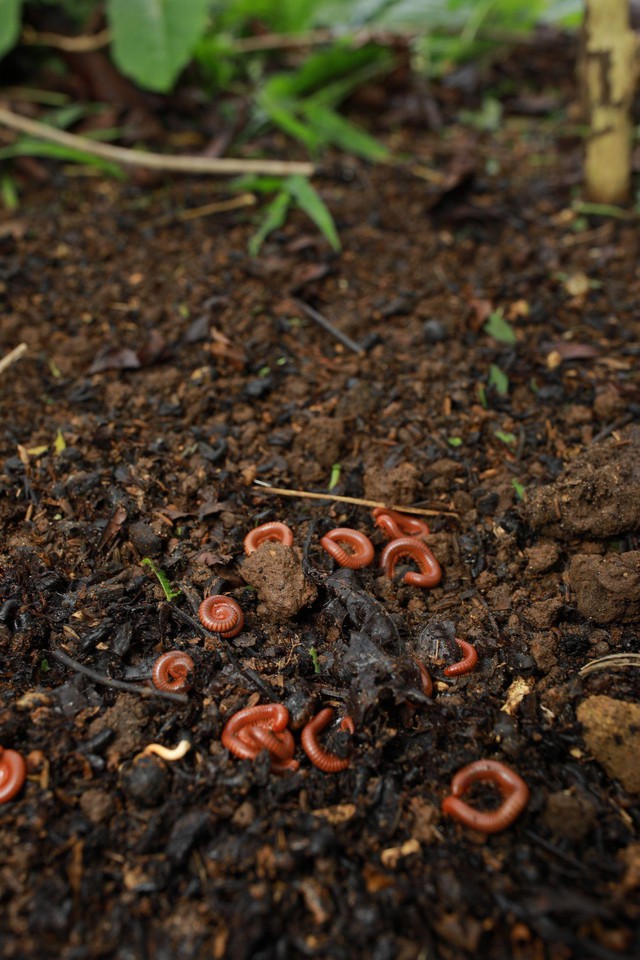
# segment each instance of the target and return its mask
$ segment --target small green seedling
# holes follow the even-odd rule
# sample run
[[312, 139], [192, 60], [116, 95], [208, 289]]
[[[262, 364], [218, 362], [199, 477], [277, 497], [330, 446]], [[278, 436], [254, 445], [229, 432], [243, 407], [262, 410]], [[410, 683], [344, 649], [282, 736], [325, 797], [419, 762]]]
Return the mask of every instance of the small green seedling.
[[154, 574], [160, 583], [164, 592], [166, 599], [169, 601], [180, 595], [182, 591], [178, 588], [173, 588], [170, 583], [168, 578], [162, 569], [158, 567], [150, 557], [144, 557], [141, 564], [148, 566]]
[[494, 433], [495, 437], [508, 446], [514, 446], [517, 442], [517, 437], [512, 433], [501, 431], [495, 431]]
[[516, 498], [520, 501], [524, 501], [526, 498], [526, 494], [524, 486], [520, 482], [514, 478], [512, 481], [512, 485], [516, 494]]
[[497, 365], [491, 364], [489, 375], [489, 385], [493, 386], [498, 394], [503, 397], [507, 395], [509, 390], [509, 378]]
[[316, 648], [312, 646], [309, 650], [309, 654], [314, 666], [314, 670], [316, 674], [319, 674], [321, 671], [318, 655]]
[[515, 331], [509, 322], [504, 318], [502, 307], [492, 312], [483, 328], [485, 333], [502, 343], [509, 345], [514, 345], [517, 339]]
[[331, 491], [336, 487], [339, 482], [341, 473], [341, 464], [337, 463], [332, 465], [331, 473], [329, 483], [328, 490]]

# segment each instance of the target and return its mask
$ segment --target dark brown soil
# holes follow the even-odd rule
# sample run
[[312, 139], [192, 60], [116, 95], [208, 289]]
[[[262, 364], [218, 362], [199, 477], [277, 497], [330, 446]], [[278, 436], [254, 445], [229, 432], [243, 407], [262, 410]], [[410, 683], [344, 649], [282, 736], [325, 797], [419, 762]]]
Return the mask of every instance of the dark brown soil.
[[[570, 208], [581, 167], [572, 74], [565, 55], [527, 52], [501, 64], [473, 95], [448, 87], [436, 94], [446, 126], [438, 133], [394, 125], [398, 99], [380, 111], [378, 132], [409, 165], [373, 169], [343, 157], [329, 159], [315, 182], [336, 217], [344, 250], [335, 256], [299, 213], [252, 260], [245, 251], [253, 226], [242, 212], [181, 221], [179, 212], [212, 201], [210, 182], [169, 180], [154, 188], [74, 177], [51, 165], [43, 184], [23, 179], [23, 206], [0, 226], [1, 357], [22, 341], [29, 351], [1, 375], [0, 743], [26, 756], [30, 774], [21, 795], [0, 808], [0, 955], [7, 958], [284, 960], [288, 958], [607, 960], [640, 956], [637, 776], [639, 678], [636, 664], [578, 675], [589, 660], [638, 649], [640, 273], [637, 221], [578, 217]], [[441, 585], [429, 592], [388, 579], [376, 568], [336, 577], [318, 539], [332, 526], [354, 526], [384, 545], [366, 507], [262, 494], [254, 482], [325, 493], [335, 463], [341, 467], [334, 493], [432, 509], [430, 545], [445, 570]], [[274, 777], [265, 754], [255, 763], [236, 760], [219, 743], [225, 719], [257, 698], [287, 703], [296, 730], [324, 705], [352, 713], [357, 734], [328, 734], [329, 748], [352, 758], [348, 771], [330, 776], [312, 767], [299, 749], [300, 771]], [[532, 792], [526, 812], [505, 832], [484, 838], [439, 813], [453, 773], [476, 758], [500, 759], [520, 774]], [[145, 688], [159, 653], [188, 648], [196, 669], [187, 705], [108, 688], [56, 660], [58, 649], [100, 674]], [[244, 632], [227, 642], [204, 636], [189, 619], [211, 589], [234, 595], [246, 613]], [[292, 527], [298, 552], [278, 564], [243, 564], [242, 538], [254, 526], [275, 518]], [[493, 135], [456, 123], [458, 109], [478, 107], [485, 91], [505, 90], [503, 123]], [[455, 680], [443, 674], [456, 635], [477, 645], [477, 670]], [[356, 356], [307, 318], [295, 298], [310, 304], [366, 349]], [[173, 747], [183, 738], [193, 746], [178, 762], [133, 759], [152, 741]], [[505, 346], [482, 330], [490, 312], [500, 308], [517, 333], [517, 343]], [[149, 556], [183, 592], [169, 604], [144, 558]], [[436, 682], [433, 699], [422, 695], [414, 655], [427, 663]], [[507, 396], [487, 384], [492, 363], [510, 378]], [[556, 114], [535, 115], [534, 105], [548, 85]], [[594, 601], [580, 571], [591, 568], [599, 596]], [[270, 592], [264, 570], [282, 578]]]

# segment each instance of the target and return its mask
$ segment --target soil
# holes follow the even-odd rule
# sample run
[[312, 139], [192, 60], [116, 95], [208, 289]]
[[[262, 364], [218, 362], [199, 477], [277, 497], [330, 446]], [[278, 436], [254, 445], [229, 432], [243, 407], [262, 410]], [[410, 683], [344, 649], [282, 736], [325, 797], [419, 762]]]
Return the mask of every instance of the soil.
[[[183, 219], [180, 214], [212, 201], [210, 181], [170, 179], [154, 185], [79, 177], [53, 164], [18, 168], [23, 205], [0, 226], [1, 357], [22, 341], [29, 350], [0, 376], [2, 419], [0, 587], [0, 744], [24, 755], [30, 773], [21, 794], [0, 808], [0, 953], [3, 957], [282, 960], [289, 958], [608, 960], [640, 956], [638, 775], [640, 675], [634, 662], [580, 676], [580, 667], [607, 654], [637, 651], [640, 617], [637, 570], [640, 523], [639, 243], [636, 218], [586, 216], [571, 208], [582, 165], [572, 68], [566, 49], [517, 51], [482, 77], [466, 68], [432, 91], [443, 129], [410, 126], [417, 91], [372, 85], [351, 103], [352, 114], [409, 162], [374, 168], [342, 156], [327, 157], [315, 182], [337, 220], [344, 251], [335, 255], [299, 212], [251, 259], [245, 250], [255, 226], [243, 211]], [[441, 585], [428, 591], [388, 578], [375, 566], [353, 573], [335, 572], [318, 539], [333, 526], [350, 526], [369, 534], [379, 553], [385, 541], [366, 506], [269, 494], [255, 484], [326, 493], [335, 463], [341, 466], [332, 494], [430, 509], [428, 543], [444, 569]], [[236, 760], [219, 743], [226, 718], [257, 700], [286, 703], [294, 732], [325, 705], [352, 714], [356, 733], [328, 732], [324, 746], [352, 761], [345, 772], [325, 775], [298, 750], [299, 771], [275, 777], [265, 753], [255, 762]], [[482, 757], [502, 760], [527, 782], [531, 798], [523, 815], [504, 832], [485, 837], [442, 815], [440, 807], [455, 771]], [[186, 704], [148, 695], [152, 665], [161, 652], [187, 649], [196, 664]], [[195, 621], [199, 602], [211, 591], [231, 594], [243, 607], [246, 628], [230, 641], [206, 634]], [[295, 549], [262, 547], [260, 558], [243, 561], [242, 539], [253, 526], [277, 518], [294, 530]], [[502, 101], [503, 121], [491, 132], [461, 121], [460, 110], [478, 110], [486, 94]], [[480, 663], [466, 676], [447, 677], [443, 668], [457, 658], [455, 636], [475, 644]], [[299, 297], [364, 348], [356, 355], [308, 318]], [[192, 746], [182, 760], [135, 759], [151, 741], [173, 747], [185, 738]], [[55, 658], [58, 650], [104, 677], [135, 685], [138, 693], [101, 684]], [[497, 309], [516, 332], [515, 344], [502, 343], [483, 329]], [[182, 592], [169, 602], [146, 557]], [[424, 695], [414, 656], [433, 674], [434, 696]], [[263, 149], [286, 155], [286, 143], [273, 135]], [[483, 807], [495, 802], [489, 789], [469, 801]]]

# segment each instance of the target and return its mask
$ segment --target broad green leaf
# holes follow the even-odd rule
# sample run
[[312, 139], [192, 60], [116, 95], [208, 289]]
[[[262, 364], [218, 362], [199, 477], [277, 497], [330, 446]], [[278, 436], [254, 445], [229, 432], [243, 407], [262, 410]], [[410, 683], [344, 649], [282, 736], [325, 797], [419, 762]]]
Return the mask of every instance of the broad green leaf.
[[264, 212], [263, 218], [257, 231], [250, 239], [248, 247], [251, 256], [257, 255], [264, 241], [269, 234], [280, 227], [284, 224], [291, 201], [290, 195], [286, 192], [282, 191], [269, 203]]
[[120, 179], [124, 176], [119, 165], [81, 150], [58, 144], [42, 141], [26, 136], [7, 147], [0, 149], [0, 160], [22, 156], [34, 156], [50, 158], [92, 166]]
[[330, 108], [320, 106], [311, 99], [302, 104], [303, 112], [314, 131], [320, 134], [325, 141], [342, 149], [351, 154], [373, 162], [385, 161], [389, 156], [387, 149], [375, 139]]
[[209, 0], [111, 0], [106, 9], [113, 36], [113, 57], [120, 70], [145, 88], [161, 92], [170, 90], [182, 68], [186, 65], [198, 41], [204, 32], [209, 6]]
[[507, 395], [509, 388], [509, 377], [496, 365], [492, 364], [490, 367], [489, 380], [489, 384], [495, 387], [497, 393], [502, 396]]
[[319, 194], [306, 178], [299, 176], [291, 176], [284, 181], [284, 187], [294, 199], [299, 207], [305, 212], [321, 231], [335, 251], [339, 251], [341, 246], [333, 218]]
[[514, 330], [510, 323], [504, 318], [502, 310], [500, 309], [492, 312], [483, 328], [486, 333], [495, 339], [505, 344], [512, 345], [516, 343], [516, 335]]
[[21, 22], [22, 0], [0, 0], [0, 58], [14, 46], [18, 39], [20, 31]]

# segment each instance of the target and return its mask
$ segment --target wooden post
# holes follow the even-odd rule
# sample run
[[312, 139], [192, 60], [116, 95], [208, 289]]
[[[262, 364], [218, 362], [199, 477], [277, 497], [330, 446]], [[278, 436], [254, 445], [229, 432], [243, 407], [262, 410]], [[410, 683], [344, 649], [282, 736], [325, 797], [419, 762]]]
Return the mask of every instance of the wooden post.
[[585, 171], [585, 186], [588, 199], [595, 202], [617, 204], [627, 202], [630, 198], [632, 131], [631, 109], [636, 77], [636, 48], [634, 34], [630, 26], [630, 0], [586, 0], [583, 44], [580, 68], [581, 78], [590, 130], [586, 146]]

